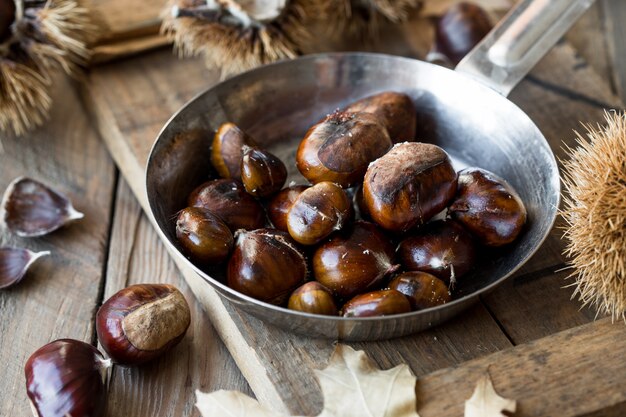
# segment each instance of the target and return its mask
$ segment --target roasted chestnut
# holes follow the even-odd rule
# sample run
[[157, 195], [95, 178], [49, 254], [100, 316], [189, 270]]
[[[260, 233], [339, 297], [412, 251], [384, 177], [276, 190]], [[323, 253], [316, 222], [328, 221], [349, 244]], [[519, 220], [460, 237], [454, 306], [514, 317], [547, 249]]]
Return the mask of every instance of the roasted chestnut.
[[346, 107], [343, 111], [351, 113], [363, 112], [372, 114], [376, 116], [386, 128], [393, 143], [397, 143], [415, 140], [416, 130], [416, 109], [410, 97], [406, 94], [395, 92], [385, 92], [366, 97], [355, 102]]
[[305, 185], [295, 185], [284, 189], [274, 196], [269, 204], [267, 209], [270, 220], [276, 229], [283, 231], [288, 232], [287, 219], [287, 215], [292, 205], [300, 194], [310, 186]]
[[363, 186], [364, 200], [371, 217], [376, 223], [388, 230], [396, 232], [405, 232], [414, 227], [425, 223], [445, 208], [452, 199], [456, 190], [456, 173], [446, 152], [436, 145], [415, 142], [397, 144], [385, 155], [372, 163], [367, 170]]
[[184, 336], [190, 324], [191, 317], [189, 307], [185, 298], [180, 291], [171, 285], [163, 284], [136, 284], [121, 290], [108, 299], [99, 309], [96, 316], [96, 329], [99, 340], [103, 348], [115, 363], [126, 366], [137, 365], [155, 359], [179, 343]]
[[93, 346], [84, 342], [70, 339], [59, 339], [41, 347], [30, 356], [25, 365], [26, 389], [35, 417], [102, 417], [105, 413], [107, 394], [106, 380], [111, 361], [104, 358], [102, 354]]
[[315, 279], [330, 290], [333, 294], [339, 298], [345, 299], [373, 288], [382, 283], [385, 277], [397, 270], [398, 266], [393, 264], [394, 252], [394, 247], [389, 239], [374, 224], [358, 220], [352, 227], [319, 246], [315, 251], [313, 257], [313, 269]]
[[376, 116], [368, 113], [349, 113], [337, 111], [310, 128], [299, 145], [296, 156], [296, 165], [303, 176], [313, 183], [328, 181], [334, 182], [345, 188], [353, 186], [362, 180], [368, 164], [386, 153], [392, 145], [388, 132]]
[[457, 220], [465, 227], [482, 243], [489, 246], [501, 246], [513, 242], [521, 232], [526, 221], [527, 215], [526, 209], [521, 199], [517, 193], [506, 181], [495, 174], [481, 168], [469, 168], [459, 171], [457, 195], [447, 212], [452, 218]]
[[241, 169], [241, 178], [245, 188], [248, 193], [256, 197], [267, 197], [279, 191], [283, 186], [287, 178], [287, 170], [283, 162], [277, 157], [269, 152], [257, 148], [244, 145]]
[[314, 280], [303, 285], [294, 291], [291, 295], [288, 302], [288, 308], [294, 310], [315, 314], [326, 315], [336, 315], [339, 313], [332, 295], [329, 290]]
[[243, 145], [255, 145], [254, 141], [238, 127], [233, 123], [228, 122], [221, 125], [214, 136], [211, 149], [211, 163], [218, 173], [223, 178], [228, 178], [241, 179], [241, 171], [242, 151]]
[[218, 179], [203, 183], [192, 192], [188, 198], [188, 206], [193, 207], [202, 207], [210, 211], [217, 216], [234, 232], [240, 229], [252, 230], [264, 227], [265, 223], [265, 215], [264, 210], [260, 203], [249, 194], [245, 190], [242, 183], [233, 179]]
[[287, 233], [274, 229], [260, 229], [255, 231], [241, 232], [237, 236], [235, 248], [228, 264], [227, 274], [228, 286], [241, 293], [272, 304], [282, 305], [288, 298], [295, 288], [304, 283], [307, 275], [307, 263], [305, 257]]
[[352, 215], [352, 203], [342, 188], [331, 182], [320, 182], [302, 192], [297, 198], [289, 210], [287, 217], [287, 224], [289, 233], [293, 239], [302, 244], [309, 245], [316, 244], [328, 236], [334, 231], [340, 230]]
[[218, 264], [225, 260], [228, 256], [233, 245], [233, 235], [227, 225], [218, 217], [210, 211], [204, 208], [198, 207], [187, 207], [179, 213], [176, 224], [176, 235], [179, 242], [185, 251], [190, 257], [194, 261], [205, 264]]
[[412, 271], [424, 271], [434, 275], [453, 286], [458, 278], [464, 275], [474, 266], [476, 259], [476, 244], [471, 235], [461, 226], [453, 220], [444, 221], [440, 220], [432, 222], [417, 230], [415, 234], [403, 240], [398, 247], [398, 259], [405, 270]]
[[466, 2], [462, 2], [451, 6], [445, 14], [441, 17], [436, 26], [435, 35], [435, 44], [434, 51], [446, 57], [452, 64], [456, 65], [468, 53], [491, 31], [492, 27], [489, 17], [486, 11], [476, 4]]
[[375, 291], [355, 296], [342, 306], [341, 314], [345, 317], [366, 317], [385, 316], [406, 313], [411, 311], [411, 304], [405, 295], [393, 289]]
[[417, 271], [412, 271], [403, 273], [394, 278], [389, 284], [389, 288], [398, 291], [406, 296], [414, 310], [419, 310], [429, 308], [449, 302], [451, 298], [449, 290], [443, 281], [428, 273]]

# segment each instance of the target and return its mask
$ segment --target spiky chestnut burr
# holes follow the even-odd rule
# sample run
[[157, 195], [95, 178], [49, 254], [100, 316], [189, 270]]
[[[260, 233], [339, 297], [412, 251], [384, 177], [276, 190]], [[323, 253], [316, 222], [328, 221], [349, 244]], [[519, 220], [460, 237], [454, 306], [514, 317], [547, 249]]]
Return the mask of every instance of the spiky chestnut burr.
[[576, 270], [568, 277], [574, 280], [572, 284], [575, 288], [574, 294], [583, 304], [595, 307], [599, 314], [608, 314], [614, 319], [626, 319], [626, 165], [626, 113], [611, 112], [605, 114], [606, 126], [586, 126], [587, 132], [583, 134], [576, 132], [578, 147], [568, 149], [569, 157], [563, 161], [564, 169], [562, 178], [565, 188], [564, 207], [562, 214], [566, 222], [564, 237], [568, 241], [565, 253], [570, 259], [571, 266]]
[[318, 1], [302, 0], [274, 0], [262, 2], [256, 1], [245, 2], [230, 0], [170, 0], [163, 14], [162, 32], [169, 36], [174, 42], [175, 48], [181, 56], [204, 56], [207, 67], [219, 69], [224, 77], [276, 60], [294, 58], [300, 54], [303, 44], [315, 42], [304, 23], [316, 15]]
[[[52, 0], [48, 1], [32, 0], [1, 0], [0, 9], [0, 131], [13, 133], [20, 135], [33, 128], [42, 124], [47, 118], [52, 102], [49, 92], [52, 82], [52, 75], [56, 70], [60, 69], [71, 75], [75, 75], [77, 65], [84, 64], [90, 55], [86, 43], [93, 35], [96, 29], [89, 19], [87, 9], [80, 7], [75, 0]], [[11, 4], [15, 5], [15, 13], [11, 13]]]

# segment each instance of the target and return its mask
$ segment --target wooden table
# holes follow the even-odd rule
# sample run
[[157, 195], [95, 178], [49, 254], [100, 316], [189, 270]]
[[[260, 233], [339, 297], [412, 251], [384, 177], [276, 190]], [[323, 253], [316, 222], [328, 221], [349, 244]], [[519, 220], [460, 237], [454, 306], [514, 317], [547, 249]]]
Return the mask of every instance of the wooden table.
[[[314, 414], [321, 408], [321, 398], [313, 381], [299, 371], [325, 363], [331, 342], [293, 337], [241, 317], [227, 323], [215, 322], [225, 345], [209, 322], [219, 311], [204, 312], [160, 241], [133, 194], [141, 196], [141, 174], [150, 143], [170, 114], [197, 92], [216, 81], [216, 74], [207, 72], [199, 61], [176, 62], [167, 49], [93, 69], [85, 85], [78, 85], [58, 76], [54, 94], [56, 102], [49, 124], [24, 138], [3, 137], [0, 170], [0, 190], [18, 175], [28, 175], [42, 180], [69, 194], [86, 219], [45, 238], [26, 240], [1, 232], [0, 243], [52, 251], [52, 256], [39, 261], [21, 284], [0, 294], [0, 358], [6, 372], [0, 380], [0, 416], [29, 416], [22, 367], [32, 351], [54, 339], [68, 337], [96, 343], [93, 319], [100, 303], [122, 287], [139, 282], [169, 282], [181, 288], [192, 306], [192, 326], [180, 346], [149, 366], [137, 369], [114, 368], [110, 388], [108, 416], [196, 416], [194, 390], [236, 389], [258, 397], [281, 411]], [[458, 416], [478, 376], [488, 367], [500, 394], [519, 400], [519, 416], [626, 416], [626, 326], [601, 318], [594, 322], [594, 313], [570, 299], [572, 288], [563, 288], [567, 271], [558, 272], [564, 265], [558, 231], [554, 232], [537, 256], [517, 274], [462, 317], [419, 335], [393, 341], [353, 344], [367, 351], [383, 369], [406, 361], [419, 378], [417, 389], [419, 410], [422, 416]], [[623, 107], [616, 95], [624, 92], [626, 73], [619, 16], [626, 18], [626, 6], [622, 0], [608, 0], [598, 3], [570, 33], [567, 42], [559, 45], [510, 97], [529, 113], [549, 140], [557, 154], [562, 155], [561, 141], [572, 143], [572, 128], [578, 128], [577, 121], [601, 122], [603, 107]], [[269, 351], [276, 349], [299, 354], [294, 360], [276, 365]], [[121, 172], [108, 154], [107, 145], [114, 156]], [[230, 334], [232, 323], [241, 324]]]

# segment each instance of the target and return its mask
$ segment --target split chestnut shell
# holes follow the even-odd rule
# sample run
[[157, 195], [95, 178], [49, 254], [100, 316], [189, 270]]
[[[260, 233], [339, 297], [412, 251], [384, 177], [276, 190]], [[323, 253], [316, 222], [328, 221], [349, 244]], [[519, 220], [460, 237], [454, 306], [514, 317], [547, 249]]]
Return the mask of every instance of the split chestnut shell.
[[459, 172], [457, 195], [448, 210], [449, 215], [458, 221], [466, 228], [482, 243], [488, 246], [501, 246], [513, 242], [523, 229], [527, 216], [527, 211], [519, 195], [506, 181], [495, 174], [481, 168], [468, 168]]
[[100, 417], [104, 415], [106, 406], [107, 392], [106, 382], [110, 361], [104, 358], [96, 348], [84, 342], [70, 339], [60, 339], [43, 346], [33, 353], [26, 362], [25, 371], [27, 394], [30, 400], [34, 415], [38, 417]]
[[227, 280], [229, 287], [241, 293], [262, 301], [278, 305], [284, 304], [293, 290], [304, 283], [307, 275], [307, 265], [306, 258], [287, 233], [274, 229], [261, 229], [253, 231], [241, 231], [237, 236], [234, 250], [228, 263]]
[[369, 163], [383, 155], [388, 151], [392, 143], [386, 128], [382, 125], [377, 117], [368, 113], [347, 113], [339, 111], [329, 115], [323, 120], [310, 128], [299, 145], [296, 156], [296, 163], [298, 170], [313, 184], [325, 181], [335, 182], [345, 189], [354, 185], [361, 181]]
[[41, 257], [49, 255], [50, 251], [44, 251], [36, 253], [23, 248], [1, 247], [0, 250], [0, 289], [8, 288], [20, 282], [32, 264]]
[[456, 189], [457, 175], [446, 152], [436, 145], [414, 142], [395, 145], [388, 153], [371, 164], [367, 170], [364, 181], [363, 190], [364, 200], [371, 218], [382, 227], [392, 232], [405, 232], [414, 227], [425, 223], [447, 206], [454, 196]]
[[69, 199], [38, 181], [23, 176], [14, 180], [8, 187], [4, 195], [2, 202], [3, 220], [9, 230], [21, 237], [36, 237], [45, 235], [60, 228], [71, 221], [83, 218], [83, 214], [74, 209]]
[[156, 358], [180, 342], [189, 327], [191, 318], [189, 307], [185, 298], [180, 291], [171, 285], [163, 284], [138, 284], [122, 289], [107, 300], [99, 309], [96, 316], [96, 329], [99, 340], [103, 348], [115, 363], [127, 366], [140, 364]]
[[416, 109], [410, 97], [404, 93], [392, 92], [383, 92], [359, 100], [351, 104], [344, 109], [345, 112], [355, 113], [360, 112], [370, 113], [378, 117], [383, 126], [386, 128], [393, 143], [397, 143], [411, 141], [415, 140], [416, 130]]

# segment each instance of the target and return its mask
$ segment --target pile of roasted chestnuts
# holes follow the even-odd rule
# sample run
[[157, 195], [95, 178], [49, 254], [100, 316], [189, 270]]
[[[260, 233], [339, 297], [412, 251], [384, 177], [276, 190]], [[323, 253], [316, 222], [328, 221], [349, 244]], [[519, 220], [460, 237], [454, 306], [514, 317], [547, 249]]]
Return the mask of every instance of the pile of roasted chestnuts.
[[330, 114], [311, 127], [299, 144], [296, 154], [296, 167], [309, 184], [283, 186], [287, 179], [287, 170], [283, 162], [234, 124], [226, 123], [217, 129], [211, 145], [211, 163], [220, 177], [201, 184], [188, 197], [187, 206], [177, 214], [176, 235], [183, 252], [200, 268], [222, 265], [226, 269], [226, 284], [238, 292], [265, 302], [313, 314], [365, 317], [397, 314], [433, 307], [450, 301], [455, 286], [476, 264], [480, 247], [498, 247], [512, 243], [522, 231], [526, 220], [526, 208], [516, 192], [503, 178], [480, 168], [469, 168], [456, 172], [446, 151], [435, 145], [416, 141], [417, 110], [409, 96], [395, 92], [384, 92], [360, 100]]

